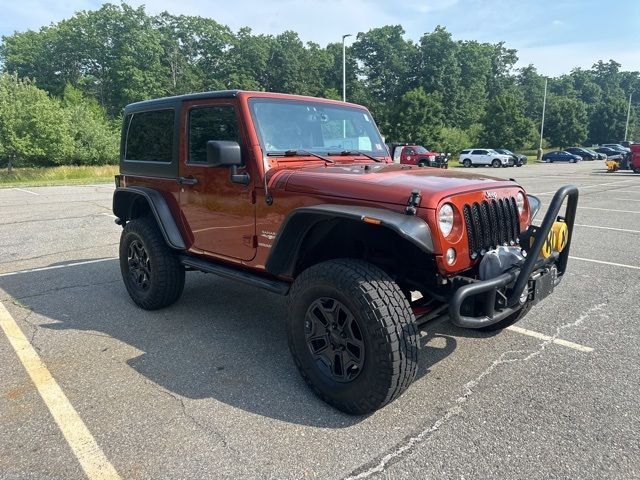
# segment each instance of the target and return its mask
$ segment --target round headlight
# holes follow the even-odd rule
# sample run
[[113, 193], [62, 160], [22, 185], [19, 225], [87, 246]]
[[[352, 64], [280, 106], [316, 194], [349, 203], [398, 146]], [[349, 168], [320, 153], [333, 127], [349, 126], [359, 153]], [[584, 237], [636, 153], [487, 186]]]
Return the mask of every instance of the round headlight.
[[445, 203], [440, 209], [438, 213], [438, 221], [439, 227], [443, 235], [446, 237], [450, 234], [453, 228], [454, 216], [453, 208], [451, 204]]
[[517, 208], [520, 215], [522, 215], [524, 208], [525, 203], [524, 196], [521, 192], [518, 192], [516, 199]]

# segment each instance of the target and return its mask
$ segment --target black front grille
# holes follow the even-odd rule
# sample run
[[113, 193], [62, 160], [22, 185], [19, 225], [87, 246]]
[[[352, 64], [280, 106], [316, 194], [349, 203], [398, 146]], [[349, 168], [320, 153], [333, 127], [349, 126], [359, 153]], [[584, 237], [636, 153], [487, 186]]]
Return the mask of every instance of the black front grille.
[[520, 231], [519, 217], [515, 196], [501, 199], [465, 204], [463, 208], [463, 212], [469, 246], [469, 253], [472, 259], [492, 248], [502, 245], [513, 245], [518, 242]]

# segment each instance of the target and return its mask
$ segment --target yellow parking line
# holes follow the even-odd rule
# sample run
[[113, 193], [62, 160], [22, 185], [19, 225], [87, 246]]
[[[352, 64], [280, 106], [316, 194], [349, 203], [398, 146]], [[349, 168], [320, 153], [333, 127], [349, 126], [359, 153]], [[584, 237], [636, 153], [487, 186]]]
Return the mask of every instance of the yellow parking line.
[[588, 353], [592, 352], [595, 349], [589, 347], [565, 340], [553, 337], [537, 332], [513, 325], [506, 328], [508, 330], [543, 340], [547, 341], [583, 352]]
[[113, 466], [108, 460], [90, 432], [64, 393], [22, 331], [2, 303], [0, 303], [0, 325], [55, 421], [88, 478], [92, 480], [112, 480], [121, 478]]

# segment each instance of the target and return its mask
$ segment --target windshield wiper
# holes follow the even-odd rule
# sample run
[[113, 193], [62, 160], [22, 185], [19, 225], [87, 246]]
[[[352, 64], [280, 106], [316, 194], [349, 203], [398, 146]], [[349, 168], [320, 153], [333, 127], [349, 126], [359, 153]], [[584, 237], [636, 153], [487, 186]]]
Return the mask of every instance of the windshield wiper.
[[336, 162], [329, 158], [309, 151], [303, 150], [287, 150], [283, 152], [268, 152], [266, 156], [312, 156], [320, 159], [326, 162], [333, 164]]
[[366, 157], [377, 162], [382, 162], [382, 160], [378, 158], [358, 150], [347, 150], [337, 153], [330, 152], [328, 155], [340, 155], [344, 156], [351, 155], [361, 155]]

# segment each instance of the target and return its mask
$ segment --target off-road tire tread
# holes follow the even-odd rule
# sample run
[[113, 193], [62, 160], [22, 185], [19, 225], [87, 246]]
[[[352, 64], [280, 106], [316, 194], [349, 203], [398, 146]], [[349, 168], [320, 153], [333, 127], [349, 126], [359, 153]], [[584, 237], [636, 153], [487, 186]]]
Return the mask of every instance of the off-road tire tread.
[[381, 269], [367, 262], [355, 259], [338, 259], [324, 262], [311, 267], [300, 274], [296, 279], [288, 296], [288, 311], [293, 313], [298, 298], [310, 284], [328, 283], [333, 285], [360, 305], [360, 312], [364, 318], [370, 333], [371, 347], [366, 353], [368, 359], [375, 354], [376, 363], [380, 365], [375, 385], [371, 385], [357, 398], [350, 401], [339, 401], [324, 394], [311, 380], [307, 374], [306, 368], [295, 353], [292, 323], [304, 319], [288, 317], [288, 342], [296, 365], [305, 381], [318, 397], [340, 410], [352, 414], [366, 414], [378, 409], [398, 398], [411, 384], [415, 378], [418, 367], [419, 339], [414, 315], [408, 302], [398, 285]]
[[[166, 243], [164, 238], [157, 225], [155, 219], [149, 216], [145, 216], [128, 221], [122, 232], [120, 243], [120, 265], [124, 282], [130, 296], [137, 305], [146, 310], [157, 310], [168, 306], [176, 302], [181, 296], [184, 288], [185, 278], [185, 269], [180, 263], [176, 254]], [[131, 288], [128, 282], [127, 251], [126, 238], [131, 233], [137, 235], [141, 240], [149, 256], [151, 264], [151, 287], [150, 294], [144, 297], [136, 295], [136, 291]]]

